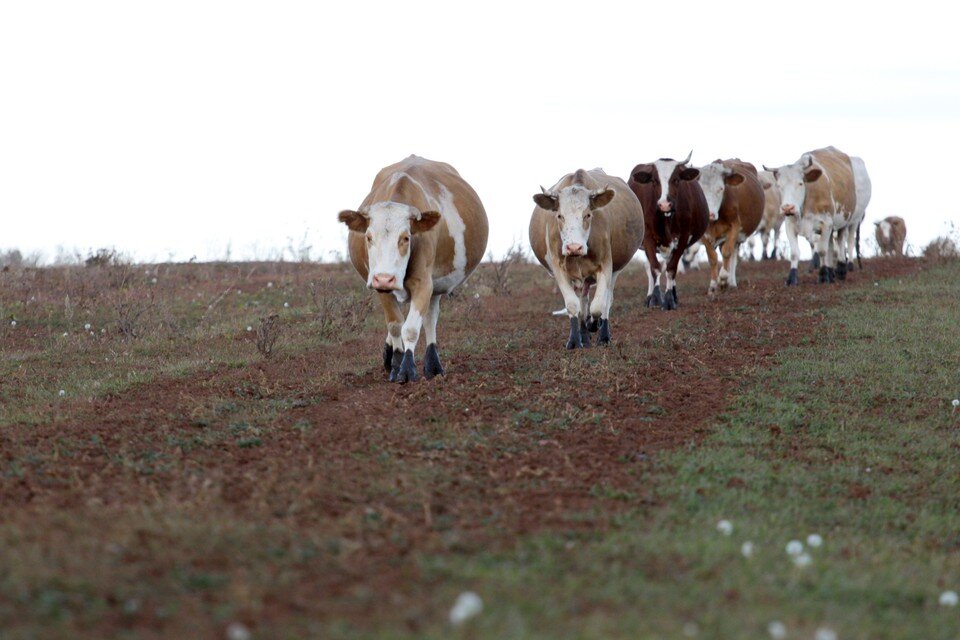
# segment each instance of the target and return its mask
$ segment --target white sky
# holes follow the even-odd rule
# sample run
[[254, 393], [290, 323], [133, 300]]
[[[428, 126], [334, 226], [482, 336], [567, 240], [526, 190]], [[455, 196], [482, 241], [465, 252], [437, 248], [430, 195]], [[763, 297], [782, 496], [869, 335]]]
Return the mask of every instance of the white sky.
[[0, 247], [54, 255], [58, 246], [81, 251], [110, 245], [143, 260], [224, 258], [269, 258], [305, 239], [317, 258], [345, 248], [345, 228], [335, 221], [338, 210], [358, 207], [378, 169], [413, 153], [453, 164], [481, 195], [491, 221], [490, 249], [498, 254], [516, 238], [525, 243], [533, 193], [574, 169], [600, 167], [622, 177], [638, 162], [693, 152], [696, 165], [732, 155], [773, 166], [793, 161], [804, 151], [830, 144], [864, 159], [874, 185], [867, 221], [895, 214], [907, 219], [909, 243], [922, 246], [960, 216], [958, 200], [933, 192], [928, 176], [950, 183], [953, 170], [940, 167], [960, 149], [960, 49], [956, 38], [957, 11], [944, 2], [879, 3], [803, 2], [469, 2], [135, 2], [31, 2], [0, 3]]

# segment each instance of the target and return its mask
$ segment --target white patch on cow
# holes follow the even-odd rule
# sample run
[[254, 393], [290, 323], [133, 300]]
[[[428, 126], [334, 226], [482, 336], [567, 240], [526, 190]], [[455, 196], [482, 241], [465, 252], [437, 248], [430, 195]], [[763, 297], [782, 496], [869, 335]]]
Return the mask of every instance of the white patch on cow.
[[661, 188], [661, 194], [657, 205], [668, 202], [669, 188], [669, 181], [679, 161], [671, 160], [665, 160], [661, 159], [653, 163], [657, 171]]
[[806, 196], [806, 185], [804, 177], [803, 159], [793, 164], [780, 167], [777, 172], [776, 184], [781, 196], [781, 209], [786, 213], [792, 205], [795, 216], [801, 216]]
[[882, 220], [879, 224], [882, 236], [886, 241], [889, 241], [891, 237], [891, 224], [886, 220]]
[[415, 305], [411, 305], [410, 309], [401, 331], [405, 349], [414, 350], [419, 337], [422, 324], [422, 317]]
[[395, 278], [395, 290], [402, 289], [410, 254], [409, 250], [402, 256], [398, 245], [402, 233], [411, 234], [411, 219], [418, 216], [420, 212], [408, 205], [389, 201], [375, 203], [368, 208], [367, 213], [370, 221], [367, 231], [368, 275], [367, 284], [372, 287], [374, 275], [391, 276]]
[[558, 195], [559, 203], [559, 209], [557, 213], [559, 230], [561, 242], [561, 252], [566, 256], [566, 246], [573, 244], [582, 244], [584, 256], [588, 250], [588, 243], [590, 228], [589, 220], [585, 223], [585, 216], [590, 213], [590, 202], [591, 190], [579, 185], [572, 185], [560, 191]]
[[[465, 242], [465, 234], [466, 226], [455, 205], [452, 192], [445, 186], [440, 184], [440, 200], [438, 208], [447, 227], [449, 233], [454, 243], [454, 253], [452, 271], [434, 280], [434, 291], [438, 293], [447, 293], [461, 284], [464, 280], [467, 260]], [[441, 265], [435, 265], [435, 269]]]
[[698, 180], [700, 186], [704, 194], [708, 206], [709, 218], [713, 222], [718, 219], [718, 215], [723, 199], [725, 189], [724, 176], [729, 170], [720, 163], [714, 162], [700, 168], [700, 173]]

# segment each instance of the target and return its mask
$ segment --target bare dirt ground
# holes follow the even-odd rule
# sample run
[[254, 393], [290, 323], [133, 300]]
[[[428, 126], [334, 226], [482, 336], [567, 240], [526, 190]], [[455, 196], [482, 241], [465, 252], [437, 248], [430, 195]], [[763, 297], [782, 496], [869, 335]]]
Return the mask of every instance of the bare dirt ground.
[[[643, 309], [646, 277], [635, 264], [619, 280], [612, 316], [613, 346], [566, 352], [567, 321], [548, 314], [561, 304], [547, 275], [534, 266], [516, 266], [510, 295], [494, 295], [483, 272], [441, 310], [439, 336], [446, 377], [402, 386], [387, 383], [379, 361], [384, 336], [379, 311], [358, 330], [304, 346], [282, 340], [276, 357], [256, 357], [243, 314], [216, 344], [241, 344], [249, 356], [171, 373], [162, 350], [144, 368], [150, 380], [113, 391], [34, 406], [32, 419], [5, 423], [0, 434], [0, 517], [7, 525], [6, 552], [48, 559], [42, 575], [20, 593], [7, 586], [0, 597], [0, 615], [43, 620], [40, 599], [61, 572], [87, 576], [85, 594], [76, 601], [75, 586], [60, 586], [73, 627], [107, 636], [120, 630], [165, 634], [185, 629], [214, 634], [233, 618], [257, 629], [303, 628], [295, 620], [346, 620], [361, 627], [389, 607], [413, 630], [431, 610], [418, 559], [425, 554], [461, 554], [512, 546], [519, 537], [546, 531], [577, 533], [604, 530], [627, 504], [659, 504], [658, 489], [647, 474], [663, 449], [693, 444], [715, 424], [713, 419], [745, 385], [758, 382], [780, 347], [814, 339], [821, 309], [882, 277], [907, 276], [924, 267], [920, 260], [875, 259], [836, 285], [819, 285], [807, 274], [799, 288], [784, 287], [785, 262], [742, 264], [739, 288], [707, 300], [705, 271], [680, 276], [678, 312]], [[302, 287], [311, 279], [326, 278], [331, 296], [362, 284], [342, 266], [286, 266], [282, 274], [265, 265], [241, 285], [254, 297], [271, 281]], [[26, 361], [48, 345], [53, 329], [36, 323], [2, 335], [4, 351]], [[216, 296], [223, 283], [194, 277], [185, 265], [163, 284], [171, 297]], [[29, 390], [13, 368], [0, 388], [6, 402], [22, 402]], [[280, 320], [308, 334], [314, 321], [309, 311]], [[102, 606], [95, 616], [75, 612], [93, 599]], [[257, 546], [242, 563], [235, 547]], [[213, 586], [196, 585], [197, 576], [213, 576]], [[64, 365], [47, 358], [51, 378]]]

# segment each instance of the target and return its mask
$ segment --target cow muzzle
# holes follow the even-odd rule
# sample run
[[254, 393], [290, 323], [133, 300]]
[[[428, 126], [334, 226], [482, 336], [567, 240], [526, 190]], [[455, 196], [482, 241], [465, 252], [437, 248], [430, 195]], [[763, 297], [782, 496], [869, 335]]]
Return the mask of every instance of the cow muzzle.
[[397, 287], [397, 280], [394, 275], [384, 274], [375, 274], [371, 281], [370, 287], [380, 292], [389, 292], [395, 290]]
[[564, 248], [564, 255], [571, 256], [582, 256], [586, 254], [586, 249], [583, 244], [577, 243], [567, 243]]
[[796, 215], [796, 209], [795, 205], [789, 204], [782, 206], [782, 211], [786, 216]]
[[709, 220], [712, 221], [717, 221], [718, 219], [718, 214], [715, 212], [711, 211], [710, 213], [709, 211]]

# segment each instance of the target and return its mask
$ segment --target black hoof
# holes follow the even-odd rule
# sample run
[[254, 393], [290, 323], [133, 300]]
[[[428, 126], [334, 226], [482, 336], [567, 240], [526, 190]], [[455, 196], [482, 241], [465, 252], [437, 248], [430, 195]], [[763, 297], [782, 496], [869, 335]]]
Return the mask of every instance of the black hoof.
[[675, 291], [675, 288], [671, 288], [671, 289], [667, 291], [665, 295], [663, 296], [662, 309], [668, 311], [677, 309], [677, 301], [674, 295]]
[[671, 290], [673, 299], [675, 304], [679, 305], [679, 299], [677, 290], [675, 284], [674, 286]]
[[570, 324], [571, 328], [570, 335], [566, 344], [566, 349], [572, 349], [583, 348], [583, 345], [580, 320], [576, 317], [570, 317]]
[[[590, 348], [591, 346], [590, 328], [590, 323], [586, 321], [582, 321], [580, 327], [581, 346], [584, 348]], [[592, 331], [596, 331], [595, 327]]]
[[821, 267], [821, 261], [819, 255], [820, 254], [814, 253], [812, 259], [812, 269], [817, 269]]
[[839, 262], [837, 265], [835, 273], [836, 273], [836, 278], [842, 281], [846, 280], [847, 270], [847, 265], [843, 262]]
[[818, 282], [822, 284], [825, 283], [831, 283], [835, 281], [835, 273], [834, 269], [824, 266], [820, 268], [820, 269]]
[[587, 317], [583, 326], [590, 332], [595, 333], [599, 330], [599, 318], [596, 318], [591, 315]]
[[392, 368], [392, 363], [393, 351], [392, 347], [389, 343], [385, 343], [385, 346], [383, 352], [383, 363], [384, 369], [388, 372], [390, 372]]
[[599, 322], [599, 326], [597, 342], [598, 345], [607, 345], [611, 342], [611, 337], [608, 319], [601, 319]]
[[427, 379], [431, 379], [437, 375], [444, 375], [445, 373], [440, 360], [438, 350], [435, 343], [431, 343], [427, 347], [424, 359], [424, 375]]
[[787, 286], [799, 286], [798, 275], [798, 270], [795, 268], [791, 268], [786, 283]]
[[765, 261], [771, 259], [771, 258], [767, 253], [765, 248], [762, 252], [761, 259], [761, 260]]
[[834, 283], [836, 278], [836, 273], [834, 268], [830, 268], [828, 267], [827, 271], [828, 283]]
[[847, 272], [852, 272], [856, 269], [853, 268], [855, 267], [853, 262], [852, 261], [848, 261], [846, 265], [846, 268]]
[[392, 352], [391, 362], [389, 370], [390, 374], [389, 378], [390, 382], [396, 382], [400, 370], [403, 357], [403, 351], [395, 348]]
[[656, 308], [661, 306], [663, 301], [659, 285], [656, 285], [654, 288], [653, 293], [647, 297], [646, 304], [648, 308]]
[[414, 359], [414, 355], [412, 349], [407, 349], [404, 353], [402, 359], [395, 381], [401, 384], [418, 380], [418, 376]]

